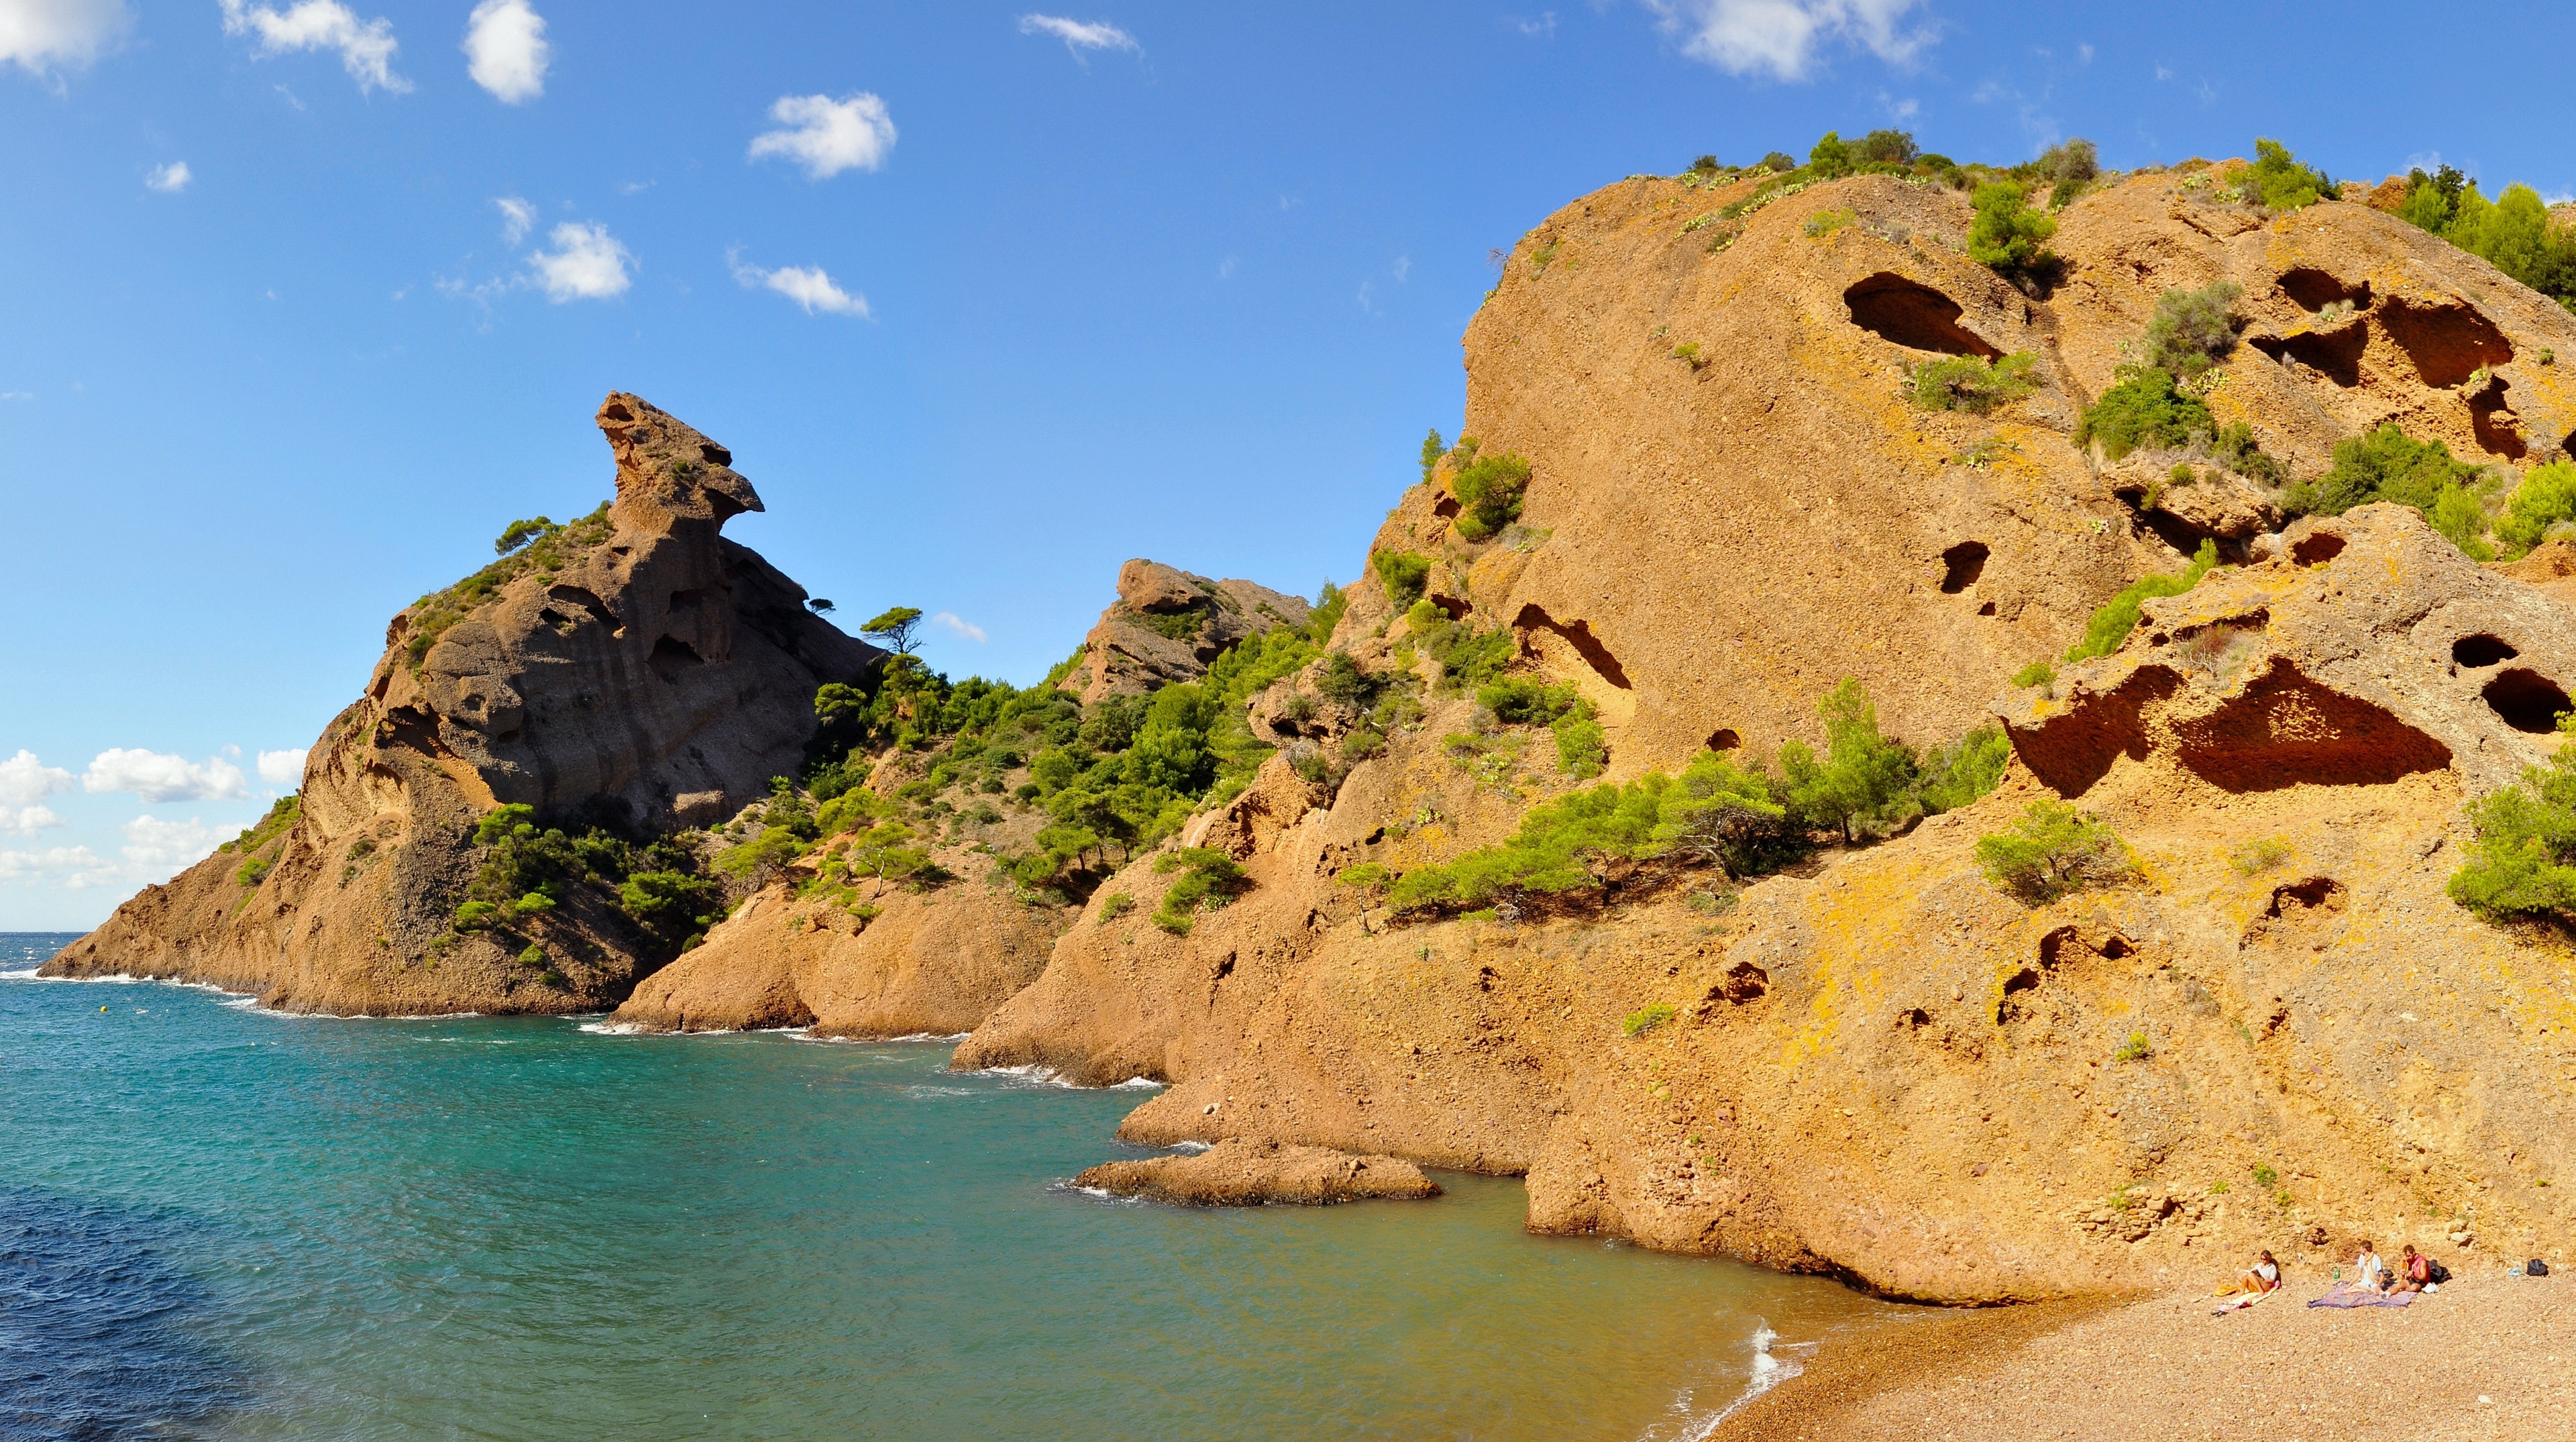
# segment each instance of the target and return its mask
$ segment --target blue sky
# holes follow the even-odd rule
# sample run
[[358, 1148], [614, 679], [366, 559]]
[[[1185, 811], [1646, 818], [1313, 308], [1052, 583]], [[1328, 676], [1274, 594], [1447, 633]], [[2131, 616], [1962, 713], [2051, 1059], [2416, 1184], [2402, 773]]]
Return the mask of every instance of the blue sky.
[[1373, 523], [1411, 478], [1424, 427], [1454, 431], [1464, 394], [1457, 339], [1492, 278], [1485, 256], [1588, 189], [1712, 152], [1734, 163], [1895, 122], [1956, 158], [2017, 160], [2068, 134], [2095, 138], [2109, 166], [2241, 153], [2271, 134], [2336, 175], [2374, 178], [2431, 156], [2563, 194], [2576, 168], [2545, 116], [2571, 23], [2540, 6], [2470, 6], [2437, 32], [2402, 7], [1975, 5], [1952, 0], [1727, 0], [1227, 6], [1117, 0], [1072, 11], [996, 4], [688, 6], [537, 0], [0, 0], [0, 488], [12, 534], [0, 611], [0, 929], [82, 927], [241, 826], [293, 782], [292, 757], [360, 687], [394, 611], [481, 563], [509, 519], [582, 513], [607, 495], [611, 467], [589, 418], [606, 390], [633, 389], [727, 443], [770, 507], [728, 530], [852, 615], [901, 602], [947, 616], [926, 649], [941, 668], [1031, 681], [1074, 647], [1131, 555], [1303, 591], [1352, 574]]

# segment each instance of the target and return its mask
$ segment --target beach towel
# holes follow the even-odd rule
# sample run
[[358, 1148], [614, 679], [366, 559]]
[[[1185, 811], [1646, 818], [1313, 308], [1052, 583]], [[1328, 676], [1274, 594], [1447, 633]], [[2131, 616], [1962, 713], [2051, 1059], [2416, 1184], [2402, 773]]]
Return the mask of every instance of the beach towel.
[[2332, 1288], [2324, 1295], [2308, 1302], [2309, 1307], [2351, 1308], [2372, 1306], [2387, 1307], [2404, 1307], [2410, 1305], [2416, 1294], [2409, 1292], [2382, 1293], [2358, 1283], [2342, 1283]]
[[2221, 1315], [2251, 1307], [2265, 1300], [2272, 1292], [2238, 1293], [2222, 1294], [2225, 1298], [2214, 1311], [2212, 1315]]

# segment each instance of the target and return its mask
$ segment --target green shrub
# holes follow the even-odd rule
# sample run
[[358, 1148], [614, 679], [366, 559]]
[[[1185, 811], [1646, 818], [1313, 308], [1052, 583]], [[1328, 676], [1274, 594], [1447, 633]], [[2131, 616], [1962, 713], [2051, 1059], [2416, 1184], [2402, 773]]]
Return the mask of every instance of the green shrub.
[[1373, 554], [1372, 562], [1387, 597], [1399, 609], [1407, 607], [1424, 595], [1432, 567], [1432, 557], [1418, 553], [1381, 550]]
[[477, 900], [470, 900], [460, 904], [455, 913], [453, 924], [456, 930], [465, 931], [481, 929], [490, 925], [500, 914], [500, 907], [494, 903]]
[[1970, 231], [1968, 258], [2006, 274], [2027, 273], [2037, 268], [2045, 254], [2042, 246], [2055, 234], [2056, 222], [2046, 214], [2029, 209], [2024, 188], [2011, 182], [1995, 181], [1979, 185], [1971, 198], [1976, 214]]
[[[1454, 523], [1460, 535], [1471, 541], [1484, 539], [1520, 517], [1524, 493], [1531, 479], [1530, 462], [1516, 453], [1506, 452], [1496, 455], [1475, 455], [1452, 477], [1452, 488], [1462, 508]], [[1428, 576], [1427, 557], [1423, 569]], [[1470, 444], [1462, 439], [1462, 448]]]
[[2132, 1031], [2127, 1038], [2114, 1052], [2113, 1059], [2118, 1062], [2132, 1062], [2146, 1059], [2152, 1055], [2152, 1047], [2144, 1031]]
[[2232, 313], [2233, 303], [2243, 294], [2236, 284], [2222, 280], [2194, 289], [2173, 288], [2163, 292], [2143, 335], [2143, 364], [2186, 380], [2204, 373], [2233, 350], [2242, 321]]
[[547, 955], [541, 946], [531, 943], [518, 956], [519, 965], [534, 968], [546, 967]]
[[1873, 704], [1856, 678], [1846, 678], [1818, 704], [1828, 737], [1826, 758], [1820, 763], [1803, 743], [1785, 742], [1779, 752], [1791, 811], [1802, 823], [1838, 830], [1847, 843], [1899, 827], [1922, 810], [1915, 788], [1920, 772], [1912, 747], [1880, 734]]
[[2251, 876], [2276, 866], [2288, 856], [2290, 849], [2286, 842], [2278, 838], [2266, 837], [2244, 842], [2231, 849], [2229, 859], [2232, 868], [2241, 876]]
[[300, 793], [291, 793], [276, 800], [266, 814], [231, 840], [218, 846], [216, 851], [247, 853], [259, 850], [291, 828], [300, 818]]
[[1553, 685], [1526, 678], [1507, 678], [1477, 689], [1477, 702], [1492, 713], [1497, 721], [1506, 725], [1547, 725], [1573, 711], [1580, 700], [1572, 685]]
[[2250, 1175], [2259, 1187], [2268, 1189], [2273, 1187], [2278, 1181], [2278, 1172], [2269, 1164], [2258, 1164], [2252, 1170]]
[[2143, 599], [2186, 594], [2218, 564], [2214, 542], [2205, 539], [2184, 573], [2149, 575], [2125, 588], [2091, 615], [2084, 639], [2068, 650], [2063, 659], [2069, 663], [2109, 655], [2125, 641], [2137, 624]]
[[1924, 756], [1916, 791], [1923, 809], [1927, 814], [1938, 814], [1964, 806], [1992, 791], [1999, 783], [2012, 755], [2011, 744], [2000, 726], [1992, 723], [1976, 728], [1947, 747], [1937, 749]]
[[1856, 213], [1848, 209], [1834, 209], [1815, 213], [1803, 224], [1803, 233], [1810, 238], [1822, 238], [1840, 229], [1857, 223], [1858, 219]]
[[1676, 1009], [1669, 1004], [1654, 1003], [1629, 1014], [1623, 1019], [1622, 1027], [1624, 1035], [1633, 1038], [1670, 1022], [1676, 1014]]
[[[2576, 921], [2576, 745], [2562, 745], [2545, 766], [2526, 766], [2517, 784], [2492, 792], [2466, 808], [2476, 834], [2468, 862], [2450, 877], [2446, 890], [2454, 901], [2491, 921], [2533, 916]], [[2576, 730], [2567, 714], [2558, 722], [2562, 735]]]
[[2025, 689], [2054, 683], [2057, 674], [2053, 666], [2043, 659], [2031, 663], [2009, 678], [2012, 685]]
[[542, 892], [533, 891], [522, 895], [506, 908], [515, 916], [522, 917], [537, 915], [556, 910], [558, 903], [554, 898]]
[[2516, 556], [2542, 543], [2551, 527], [2576, 519], [2576, 465], [2563, 459], [2529, 469], [2509, 499], [2504, 517], [2495, 527], [2496, 534]]
[[2443, 441], [2415, 442], [2392, 422], [2337, 444], [2331, 469], [2313, 480], [2296, 483], [2282, 493], [2280, 504], [2287, 515], [2339, 515], [2359, 505], [2385, 501], [2410, 506], [2455, 544], [2482, 560], [2493, 554], [2482, 539], [2489, 523], [2483, 506], [2472, 487], [2480, 474], [2478, 466], [2453, 459]]
[[565, 529], [542, 515], [531, 519], [515, 520], [507, 526], [494, 543], [495, 554], [505, 556], [539, 539]]
[[1975, 849], [1982, 871], [1991, 882], [2033, 904], [2045, 904], [2077, 890], [2118, 879], [2134, 869], [2126, 845], [2099, 819], [2055, 800], [2033, 801], [2010, 831], [1980, 837]]
[[1850, 173], [1854, 162], [1850, 147], [1839, 138], [1838, 131], [1827, 131], [1811, 149], [1806, 167], [1815, 180], [1830, 180]]
[[2177, 391], [2175, 377], [2165, 370], [2130, 365], [2120, 370], [2121, 379], [2084, 411], [2075, 438], [2080, 446], [2099, 438], [2108, 457], [2117, 460], [2140, 446], [2178, 447], [2188, 444], [2196, 433], [2213, 430], [2213, 419], [2205, 403]]
[[2287, 484], [2290, 479], [2286, 466], [2260, 449], [2249, 424], [2238, 422], [2220, 428], [2210, 437], [2210, 455], [2218, 463], [2239, 474], [2275, 487]]
[[1699, 369], [1706, 363], [1696, 342], [1687, 342], [1674, 346], [1669, 353], [1671, 358], [1683, 360], [1695, 371]]
[[1437, 465], [1449, 449], [1436, 427], [1429, 430], [1420, 452], [1421, 480], [1424, 485], [1430, 485], [1435, 477]]
[[1328, 698], [1347, 705], [1363, 705], [1376, 689], [1377, 683], [1357, 663], [1347, 651], [1337, 650], [1324, 657], [1324, 665], [1315, 682], [1315, 690]]
[[1991, 363], [1978, 356], [1953, 356], [1921, 363], [1911, 373], [1908, 394], [1915, 406], [1930, 411], [1964, 411], [1982, 416], [2029, 393], [2037, 384], [2036, 355], [2023, 350]]
[[1110, 893], [1103, 901], [1099, 911], [1097, 924], [1106, 925], [1132, 912], [1135, 906], [1134, 898], [1126, 892]]
[[1388, 867], [1381, 863], [1363, 862], [1344, 868], [1335, 878], [1337, 884], [1372, 891], [1381, 890], [1390, 885], [1393, 878]]
[[1768, 776], [1757, 762], [1740, 768], [1722, 753], [1703, 751], [1659, 799], [1659, 817], [1649, 839], [1655, 847], [1719, 868], [1731, 879], [1773, 870], [1807, 852], [1805, 833], [1789, 816], [1787, 807], [1776, 798]]
[[1903, 167], [1913, 165], [1921, 155], [1915, 136], [1911, 132], [1899, 129], [1881, 128], [1870, 132], [1849, 147], [1852, 158], [1860, 163]]
[[1596, 719], [1590, 704], [1578, 701], [1576, 707], [1551, 723], [1561, 771], [1575, 779], [1587, 779], [1600, 775], [1607, 765], [1606, 732]]
[[269, 858], [253, 857], [244, 861], [235, 872], [235, 880], [242, 885], [255, 888], [263, 882], [272, 869], [273, 862]]
[[1198, 910], [1222, 907], [1245, 882], [1245, 873], [1229, 854], [1217, 848], [1193, 847], [1158, 857], [1153, 870], [1160, 873], [1182, 872], [1180, 879], [1169, 888], [1152, 919], [1159, 928], [1175, 935], [1188, 935]]
[[1670, 779], [1657, 772], [1624, 787], [1605, 785], [1574, 793], [1528, 811], [1514, 836], [1500, 845], [1472, 851], [1442, 865], [1420, 867], [1401, 876], [1393, 885], [1390, 902], [1399, 911], [1444, 908], [1463, 909], [1483, 904], [1509, 889], [1551, 893], [1603, 886], [1609, 861], [1649, 854]]
[[2242, 182], [2248, 193], [2273, 210], [2293, 210], [2339, 194], [2336, 185], [2323, 171], [2299, 165], [2286, 147], [2270, 139], [2256, 140], [2257, 159]]

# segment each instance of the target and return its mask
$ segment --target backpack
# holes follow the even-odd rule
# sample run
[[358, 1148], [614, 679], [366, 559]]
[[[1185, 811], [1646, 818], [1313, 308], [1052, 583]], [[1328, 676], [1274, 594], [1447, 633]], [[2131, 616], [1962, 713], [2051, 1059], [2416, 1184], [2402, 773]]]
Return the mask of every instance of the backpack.
[[2428, 1266], [2428, 1282], [2436, 1285], [2446, 1283], [2451, 1280], [2451, 1274], [2448, 1268], [2437, 1260], [2430, 1260]]
[[2543, 1277], [2548, 1276], [2550, 1270], [2546, 1262], [2540, 1259], [2534, 1258], [2529, 1261], [2526, 1268], [2526, 1276]]

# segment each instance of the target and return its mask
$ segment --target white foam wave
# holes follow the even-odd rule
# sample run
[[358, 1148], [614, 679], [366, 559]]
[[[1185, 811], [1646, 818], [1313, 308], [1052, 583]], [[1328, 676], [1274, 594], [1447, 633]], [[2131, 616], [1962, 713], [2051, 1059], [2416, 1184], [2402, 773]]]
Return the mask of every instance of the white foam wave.
[[1067, 1078], [1057, 1069], [1041, 1064], [1031, 1064], [982, 1068], [970, 1074], [997, 1077], [1028, 1085], [1040, 1085], [1079, 1090], [1139, 1090], [1160, 1089], [1168, 1084], [1139, 1076], [1104, 1087], [1090, 1087]]
[[1693, 1423], [1682, 1436], [1681, 1442], [1708, 1442], [1721, 1424], [1756, 1398], [1802, 1373], [1804, 1367], [1794, 1358], [1774, 1355], [1772, 1349], [1778, 1338], [1766, 1321], [1758, 1320], [1751, 1340], [1751, 1373], [1743, 1389], [1722, 1409]]
[[916, 1085], [906, 1089], [907, 1094], [917, 1099], [926, 1099], [942, 1097], [966, 1097], [979, 1095], [976, 1091], [969, 1088], [949, 1087], [926, 1085]]
[[1184, 1140], [1172, 1144], [1172, 1149], [1191, 1154], [1198, 1154], [1212, 1150], [1213, 1144], [1204, 1141]]
[[1153, 1090], [1165, 1087], [1166, 1083], [1141, 1076], [1135, 1076], [1106, 1088], [1113, 1090]]
[[639, 1024], [602, 1021], [591, 1021], [578, 1024], [575, 1030], [587, 1034], [607, 1036], [629, 1036], [650, 1034], [651, 1029]]
[[24, 970], [0, 971], [0, 979], [17, 980], [36, 980], [41, 979], [38, 974], [40, 968], [29, 968]]

